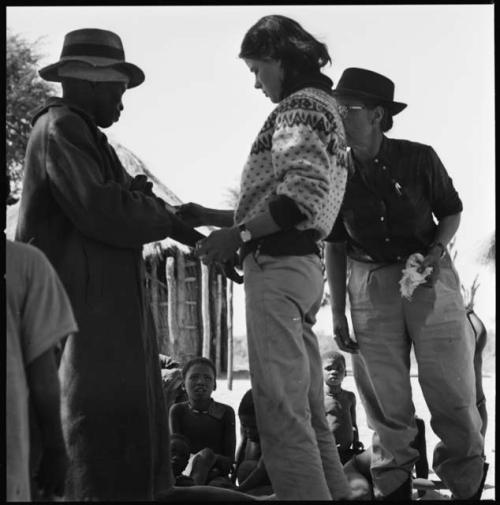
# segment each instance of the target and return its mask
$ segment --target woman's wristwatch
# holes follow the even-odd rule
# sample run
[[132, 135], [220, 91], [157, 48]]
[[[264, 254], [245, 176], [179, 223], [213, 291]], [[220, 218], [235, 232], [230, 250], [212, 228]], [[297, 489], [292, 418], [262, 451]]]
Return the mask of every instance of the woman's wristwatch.
[[252, 240], [252, 235], [250, 231], [246, 226], [245, 224], [240, 224], [238, 227], [241, 240], [244, 243], [248, 242]]

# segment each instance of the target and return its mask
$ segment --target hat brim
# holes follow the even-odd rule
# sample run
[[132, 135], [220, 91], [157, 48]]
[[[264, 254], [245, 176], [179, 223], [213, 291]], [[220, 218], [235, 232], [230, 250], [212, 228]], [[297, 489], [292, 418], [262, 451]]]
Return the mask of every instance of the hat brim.
[[335, 96], [342, 96], [347, 97], [347, 96], [355, 98], [365, 99], [378, 102], [384, 105], [390, 111], [392, 115], [396, 115], [407, 107], [407, 104], [401, 102], [389, 101], [377, 95], [372, 94], [363, 92], [357, 90], [346, 88], [340, 89], [334, 89], [331, 93]]
[[59, 75], [58, 69], [64, 64], [70, 61], [75, 61], [88, 63], [94, 67], [108, 68], [111, 67], [126, 73], [129, 77], [128, 89], [135, 87], [143, 83], [145, 79], [144, 72], [134, 64], [126, 62], [106, 63], [102, 63], [98, 64], [86, 58], [72, 58], [70, 59], [65, 59], [49, 65], [39, 70], [39, 75], [45, 80], [55, 82], [61, 82], [62, 79]]

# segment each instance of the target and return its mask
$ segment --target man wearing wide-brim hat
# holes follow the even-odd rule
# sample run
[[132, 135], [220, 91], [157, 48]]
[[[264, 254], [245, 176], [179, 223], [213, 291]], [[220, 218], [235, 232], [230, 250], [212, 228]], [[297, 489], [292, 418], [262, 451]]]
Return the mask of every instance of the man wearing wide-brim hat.
[[[476, 406], [473, 361], [473, 342], [466, 333], [466, 318], [458, 276], [446, 247], [458, 229], [462, 207], [462, 203], [445, 168], [432, 147], [409, 141], [388, 138], [385, 134], [392, 126], [393, 120], [407, 105], [394, 100], [394, 82], [379, 73], [360, 68], [348, 68], [343, 73], [334, 91], [351, 151], [352, 168], [339, 216], [327, 241], [326, 262], [332, 297], [332, 308], [335, 339], [341, 349], [352, 354], [353, 372], [370, 427], [374, 430], [371, 470], [375, 496], [381, 500], [402, 501], [411, 499], [411, 473], [419, 452], [411, 445], [417, 433], [410, 381], [410, 349], [413, 344], [423, 394], [431, 414], [432, 428], [441, 441], [435, 449], [432, 467], [457, 499], [478, 499], [482, 489], [483, 467], [483, 439], [480, 432], [481, 420]], [[409, 293], [400, 281], [409, 256], [419, 265], [414, 275], [422, 281]], [[345, 311], [347, 257], [351, 270], [347, 284], [355, 339], [351, 338]]]
[[25, 158], [24, 177], [16, 239], [30, 243], [44, 251], [59, 274], [71, 301], [80, 331], [67, 339], [60, 367], [62, 421], [69, 459], [66, 500], [152, 500], [157, 492], [170, 488], [173, 483], [168, 454], [168, 419], [163, 398], [155, 330], [144, 290], [143, 244], [164, 239], [168, 236], [192, 246], [201, 235], [183, 225], [153, 193], [145, 176], [131, 177], [125, 170], [100, 128], [107, 128], [118, 120], [123, 109], [122, 96], [127, 89], [136, 87], [145, 80], [140, 67], [126, 61], [120, 37], [113, 32], [99, 29], [79, 29], [66, 34], [60, 60], [40, 70], [42, 78], [62, 83], [63, 98], [53, 97], [35, 113]]

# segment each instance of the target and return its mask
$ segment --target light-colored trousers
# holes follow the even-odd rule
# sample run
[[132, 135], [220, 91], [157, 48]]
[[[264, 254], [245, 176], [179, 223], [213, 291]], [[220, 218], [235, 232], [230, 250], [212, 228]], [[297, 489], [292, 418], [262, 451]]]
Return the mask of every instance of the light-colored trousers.
[[402, 298], [400, 292], [401, 265], [394, 264], [389, 266], [352, 261], [348, 287], [353, 328], [361, 352], [353, 357], [353, 368], [356, 384], [367, 415], [369, 427], [375, 431], [373, 438], [373, 453], [371, 469], [376, 494], [387, 494], [395, 490], [407, 479], [418, 456], [418, 451], [410, 446], [417, 432], [414, 420], [415, 409], [413, 404], [410, 377], [410, 349], [413, 344], [418, 367], [418, 378], [424, 398], [431, 414], [431, 427], [440, 440], [434, 451], [433, 466], [436, 473], [457, 498], [465, 498], [474, 494], [479, 486], [483, 470], [483, 438], [480, 433], [481, 421], [476, 404], [473, 359], [475, 343], [466, 335], [466, 319], [459, 278], [450, 258], [447, 254], [441, 261], [439, 278], [433, 288], [420, 286], [415, 289], [411, 302]]
[[316, 255], [274, 257], [249, 253], [244, 261], [248, 349], [251, 379], [257, 422], [264, 460], [273, 488], [279, 500], [323, 500], [340, 499], [349, 495], [348, 484], [341, 465], [334, 438], [327, 425], [324, 408], [322, 364], [317, 339], [312, 330], [323, 293], [323, 281], [320, 258]]

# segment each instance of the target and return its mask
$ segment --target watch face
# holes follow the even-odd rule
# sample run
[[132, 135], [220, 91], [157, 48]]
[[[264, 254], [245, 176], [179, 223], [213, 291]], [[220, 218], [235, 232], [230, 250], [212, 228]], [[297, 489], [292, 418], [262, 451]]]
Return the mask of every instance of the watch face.
[[251, 240], [252, 238], [250, 231], [246, 229], [244, 229], [240, 231], [240, 236], [243, 242], [247, 242]]

